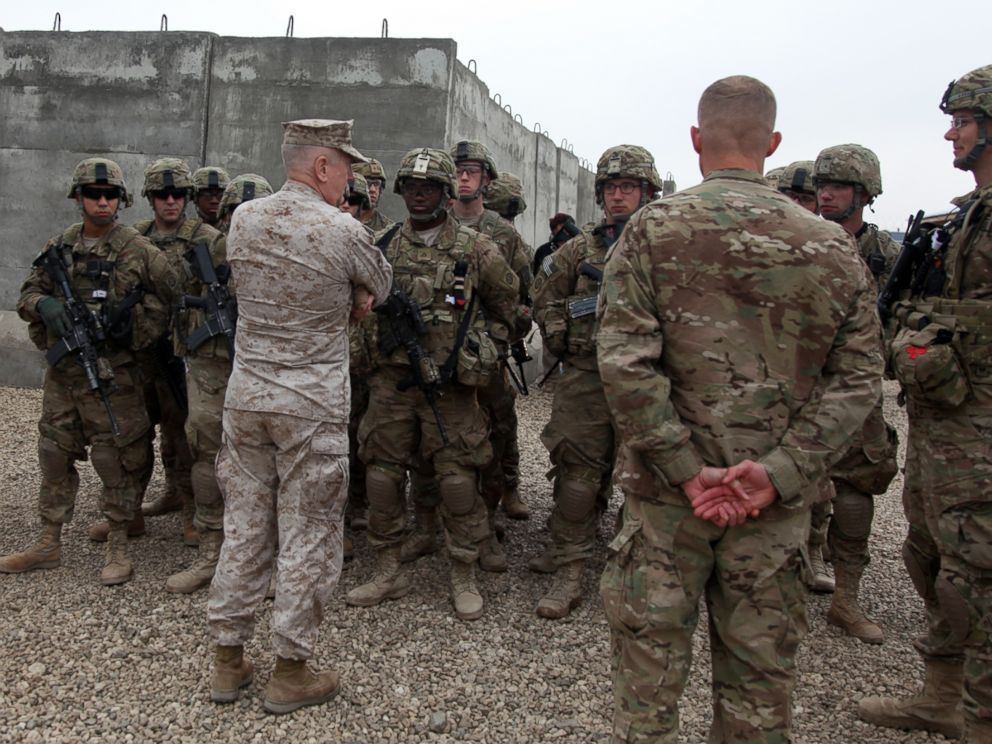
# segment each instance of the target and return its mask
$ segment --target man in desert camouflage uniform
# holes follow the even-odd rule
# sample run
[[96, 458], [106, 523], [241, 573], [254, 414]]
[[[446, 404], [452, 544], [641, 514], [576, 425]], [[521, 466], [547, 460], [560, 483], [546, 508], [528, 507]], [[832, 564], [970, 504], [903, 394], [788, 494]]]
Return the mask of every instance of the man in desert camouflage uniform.
[[255, 609], [265, 596], [279, 544], [272, 622], [276, 666], [264, 696], [264, 709], [282, 714], [331, 699], [340, 686], [336, 671], [313, 673], [305, 663], [314, 653], [321, 617], [341, 571], [343, 514], [347, 494], [348, 314], [362, 314], [387, 293], [392, 274], [363, 227], [336, 207], [351, 175], [351, 163], [363, 157], [352, 147], [350, 121], [303, 120], [284, 123], [283, 156], [288, 180], [276, 194], [242, 204], [233, 217], [228, 238], [228, 258], [238, 291], [237, 351], [225, 401], [223, 444], [217, 460], [217, 476], [225, 499], [224, 542], [209, 596], [208, 621], [216, 649], [210, 695], [215, 702], [231, 702], [252, 679], [253, 668], [242, 652], [253, 631]]
[[192, 177], [193, 183], [193, 199], [197, 212], [198, 217], [206, 224], [212, 227], [218, 227], [220, 203], [225, 189], [230, 182], [230, 177], [225, 169], [215, 166], [206, 166], [195, 170]]
[[378, 317], [379, 365], [371, 380], [370, 405], [359, 429], [360, 455], [365, 464], [369, 513], [368, 542], [377, 556], [375, 573], [370, 581], [348, 592], [346, 600], [351, 605], [370, 606], [406, 595], [412, 586], [399, 560], [407, 518], [403, 487], [408, 468], [434, 474], [451, 567], [452, 599], [458, 618], [477, 620], [483, 613], [483, 600], [476, 584], [475, 565], [489, 534], [487, 511], [479, 490], [479, 470], [492, 459], [487, 419], [477, 400], [477, 391], [498, 374], [496, 346], [485, 331], [486, 327], [505, 343], [515, 340], [529, 323], [529, 314], [519, 304], [519, 282], [493, 242], [477, 231], [461, 226], [448, 212], [448, 203], [457, 189], [453, 160], [443, 151], [423, 147], [406, 153], [395, 178], [394, 191], [402, 195], [409, 211], [409, 219], [379, 236], [377, 242], [393, 267], [397, 279], [386, 308]]
[[[860, 702], [860, 717], [881, 726], [934, 731], [954, 739], [962, 734], [969, 744], [992, 742], [992, 473], [992, 206], [992, 64], [973, 70], [948, 86], [939, 108], [953, 118], [944, 138], [952, 143], [955, 167], [972, 173], [977, 188], [953, 202], [957, 208], [944, 225], [919, 237], [924, 256], [910, 250], [909, 269], [924, 268], [889, 309], [895, 320], [888, 361], [906, 396], [909, 430], [903, 503], [910, 528], [902, 551], [910, 576], [927, 609], [928, 631], [913, 643], [924, 659], [926, 675], [922, 691], [909, 697], [868, 698]], [[901, 279], [902, 255], [894, 272]]]
[[551, 418], [541, 435], [553, 465], [551, 475], [554, 479], [554, 506], [549, 522], [556, 573], [549, 591], [539, 600], [536, 611], [539, 616], [556, 619], [565, 617], [581, 600], [584, 562], [593, 557], [596, 530], [602, 509], [597, 507], [597, 494], [610, 485], [615, 453], [614, 429], [598, 372], [594, 332], [596, 302], [607, 252], [621, 234], [631, 215], [661, 192], [662, 184], [653, 157], [643, 146], [619, 145], [605, 151], [598, 160], [595, 182], [596, 201], [604, 210], [604, 218], [592, 229], [587, 228], [546, 258], [536, 275], [533, 287], [536, 319], [542, 331], [545, 349], [564, 363], [564, 373], [555, 386]]
[[[896, 431], [884, 421], [881, 399], [867, 418], [864, 426], [841, 461], [831, 470], [832, 510], [828, 533], [828, 543], [836, 579], [836, 591], [826, 617], [828, 622], [839, 627], [865, 643], [881, 644], [885, 638], [882, 629], [865, 615], [858, 601], [860, 579], [869, 561], [868, 546], [874, 509], [874, 495], [884, 493], [898, 469]], [[856, 239], [861, 255], [875, 280], [876, 292], [881, 289], [888, 277], [899, 248], [887, 233], [864, 221], [863, 212], [883, 192], [879, 161], [872, 151], [860, 145], [849, 144], [827, 148], [819, 154], [814, 164], [813, 181], [821, 216], [840, 225]]]
[[[76, 165], [68, 195], [77, 202], [83, 220], [49, 242], [66, 271], [74, 296], [85, 305], [98, 358], [93, 359], [97, 372], [90, 380], [82, 363], [84, 349], [78, 348], [66, 307], [66, 296], [38, 261], [22, 286], [17, 313], [28, 322], [31, 339], [44, 352], [60, 344], [69, 352], [46, 371], [39, 442], [39, 461], [42, 478], [39, 500], [43, 531], [38, 541], [24, 552], [0, 558], [0, 573], [55, 568], [61, 564], [61, 527], [71, 521], [80, 479], [74, 462], [89, 458], [103, 485], [99, 505], [110, 526], [106, 562], [99, 578], [105, 586], [130, 581], [134, 571], [127, 553], [127, 528], [139, 508], [144, 476], [150, 464], [150, 423], [143, 396], [143, 382], [137, 358], [139, 350], [154, 342], [167, 329], [168, 309], [178, 298], [177, 274], [161, 252], [134, 229], [116, 224], [118, 209], [132, 203], [120, 166], [109, 159], [89, 158]], [[113, 432], [110, 416], [112, 409], [120, 432]]]
[[368, 194], [370, 202], [370, 207], [363, 211], [360, 221], [376, 233], [390, 226], [393, 222], [380, 211], [378, 207], [380, 197], [386, 182], [386, 175], [381, 162], [371, 157], [368, 162], [355, 164], [353, 170], [354, 174], [361, 176], [366, 180]]
[[512, 224], [517, 216], [526, 211], [527, 204], [523, 194], [523, 185], [519, 177], [510, 172], [500, 171], [497, 178], [490, 183], [487, 192], [484, 197], [485, 208], [495, 212]]
[[809, 505], [802, 495], [839, 455], [880, 395], [882, 370], [874, 289], [852, 239], [840, 228], [817, 218], [768, 186], [761, 174], [764, 158], [775, 151], [782, 135], [774, 131], [775, 101], [770, 89], [752, 77], [736, 76], [715, 82], [703, 94], [691, 140], [699, 156], [703, 183], [645, 207], [635, 214], [607, 258], [597, 345], [600, 374], [622, 446], [617, 467], [626, 498], [621, 529], [613, 541], [601, 588], [612, 633], [615, 742], [677, 742], [678, 702], [688, 676], [700, 596], [705, 595], [710, 621], [714, 715], [709, 741], [791, 742], [791, 693], [795, 683], [794, 653], [806, 629], [802, 550], [809, 524]]

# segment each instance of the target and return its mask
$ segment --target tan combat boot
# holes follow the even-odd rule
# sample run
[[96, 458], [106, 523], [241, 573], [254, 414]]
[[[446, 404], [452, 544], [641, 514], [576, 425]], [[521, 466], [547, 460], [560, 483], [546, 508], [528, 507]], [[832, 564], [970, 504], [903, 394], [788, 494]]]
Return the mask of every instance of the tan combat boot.
[[215, 652], [214, 663], [212, 672], [210, 696], [212, 701], [216, 703], [228, 703], [236, 701], [239, 696], [240, 690], [251, 683], [253, 676], [253, 664], [243, 656], [243, 646], [227, 646], [217, 645]]
[[437, 537], [439, 523], [437, 509], [432, 507], [427, 509], [417, 506], [415, 510], [415, 529], [403, 542], [400, 555], [400, 561], [405, 564], [416, 560], [420, 557], [437, 552], [440, 546]]
[[464, 620], [477, 620], [483, 615], [483, 599], [475, 581], [475, 564], [451, 559], [451, 575], [452, 597], [457, 618]]
[[974, 719], [970, 719], [965, 722], [963, 738], [962, 741], [966, 744], [987, 744], [992, 741], [992, 720], [984, 719], [978, 720]]
[[198, 547], [200, 543], [200, 534], [194, 524], [195, 510], [195, 504], [192, 495], [183, 501], [181, 518], [184, 544], [190, 547]]
[[133, 578], [133, 566], [127, 555], [127, 527], [126, 523], [113, 522], [110, 526], [108, 537], [105, 564], [100, 575], [100, 580], [103, 585], [115, 585], [128, 582]]
[[309, 669], [305, 660], [297, 660], [278, 657], [275, 669], [266, 690], [263, 705], [266, 711], [275, 714], [286, 714], [306, 706], [322, 704], [335, 696], [340, 688], [339, 674], [334, 671], [321, 672], [316, 674]]
[[835, 581], [830, 575], [823, 557], [822, 544], [810, 542], [808, 546], [812, 573], [813, 575], [809, 587], [811, 591], [818, 593], [833, 593], [835, 590]]
[[0, 558], [0, 573], [18, 573], [40, 569], [52, 569], [60, 566], [61, 558], [61, 536], [62, 524], [46, 521], [41, 534], [35, 543], [22, 552], [16, 553]]
[[530, 571], [546, 574], [556, 573], [557, 565], [555, 558], [555, 546], [553, 541], [549, 541], [542, 552], [528, 560], [527, 566]]
[[495, 511], [490, 511], [488, 517], [490, 532], [488, 538], [479, 544], [479, 566], [483, 571], [500, 573], [508, 571], [508, 560], [502, 544], [496, 532], [496, 526]]
[[214, 575], [218, 561], [223, 540], [223, 530], [213, 530], [209, 529], [202, 532], [197, 558], [190, 567], [169, 577], [166, 582], [166, 590], [175, 593], [189, 594], [209, 585]]
[[950, 739], [958, 739], [962, 736], [963, 722], [961, 703], [963, 684], [963, 666], [961, 660], [927, 659], [925, 663], [925, 680], [921, 693], [907, 697], [868, 697], [859, 702], [859, 715], [861, 719], [878, 726], [908, 730], [922, 730], [939, 733]]
[[526, 502], [521, 497], [517, 488], [504, 491], [501, 502], [504, 510], [509, 518], [516, 520], [525, 520], [529, 519], [529, 508]]
[[407, 594], [412, 588], [409, 578], [401, 567], [399, 546], [391, 546], [377, 550], [376, 557], [376, 572], [370, 581], [351, 590], [346, 594], [346, 603], [353, 606], [374, 606], [388, 599], [397, 599]]
[[566, 617], [582, 600], [582, 582], [584, 561], [579, 560], [567, 563], [561, 566], [555, 574], [551, 588], [539, 601], [536, 608], [536, 614], [541, 617], [552, 619], [560, 619]]
[[884, 634], [881, 628], [865, 615], [858, 602], [858, 590], [863, 567], [840, 563], [835, 563], [836, 590], [826, 617], [827, 622], [841, 628], [853, 637], [865, 643], [874, 644], [883, 644]]
[[159, 516], [180, 510], [183, 506], [181, 498], [174, 488], [170, 488], [167, 484], [167, 487], [159, 497], [148, 503], [143, 504], [141, 508], [141, 512], [144, 516], [149, 517]]
[[[105, 521], [94, 523], [88, 528], [87, 533], [90, 540], [97, 542], [106, 542], [108, 538], [109, 529], [109, 521]], [[139, 512], [128, 524], [127, 529], [128, 538], [133, 538], [143, 536], [146, 530], [143, 514]]]

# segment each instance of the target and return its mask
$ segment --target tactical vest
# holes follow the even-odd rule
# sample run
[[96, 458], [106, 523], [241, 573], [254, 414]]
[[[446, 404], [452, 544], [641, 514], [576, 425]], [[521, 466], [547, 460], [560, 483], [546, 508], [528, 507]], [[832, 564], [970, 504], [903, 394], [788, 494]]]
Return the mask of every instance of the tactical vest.
[[600, 235], [592, 230], [583, 228], [581, 237], [576, 239], [581, 249], [581, 260], [575, 264], [576, 280], [572, 294], [565, 299], [565, 310], [567, 329], [567, 348], [570, 358], [581, 357], [595, 357], [596, 351], [595, 335], [596, 325], [596, 306], [600, 285], [599, 281], [580, 271], [583, 263], [601, 272], [604, 268], [607, 251], [606, 243]]
[[863, 235], [858, 237], [857, 241], [860, 253], [876, 281], [879, 292], [884, 285], [885, 276], [891, 260], [882, 251], [877, 226], [866, 222]]

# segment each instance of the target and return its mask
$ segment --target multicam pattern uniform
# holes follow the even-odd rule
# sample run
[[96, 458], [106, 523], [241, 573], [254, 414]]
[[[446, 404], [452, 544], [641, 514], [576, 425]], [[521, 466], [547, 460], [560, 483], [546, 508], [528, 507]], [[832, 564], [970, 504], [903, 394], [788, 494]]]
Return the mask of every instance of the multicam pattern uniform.
[[[563, 244], [553, 255], [546, 257], [533, 282], [535, 318], [541, 328], [546, 350], [565, 363], [564, 374], [556, 381], [551, 418], [542, 433], [542, 441], [547, 449], [553, 466], [550, 476], [555, 479], [555, 504], [549, 522], [557, 566], [592, 557], [598, 516], [596, 497], [611, 477], [615, 454], [614, 429], [599, 375], [596, 354], [594, 300], [599, 290], [599, 282], [579, 270], [583, 263], [602, 272], [609, 244], [614, 243], [614, 228], [603, 221], [593, 228], [584, 227], [581, 234]], [[576, 303], [585, 300], [586, 312], [574, 318]], [[562, 499], [562, 484], [567, 488], [566, 498]]]
[[[909, 431], [903, 504], [910, 528], [902, 552], [915, 586], [925, 601], [929, 634], [915, 644], [925, 658], [956, 660], [964, 656], [964, 718], [992, 720], [992, 480], [992, 197], [992, 186], [987, 186], [955, 201], [968, 215], [962, 227], [951, 236], [944, 262], [948, 275], [940, 297], [917, 298], [898, 315], [905, 321], [890, 345], [890, 360], [908, 398]], [[922, 337], [936, 328], [955, 328], [951, 344], [928, 344]], [[927, 315], [933, 322], [925, 329], [914, 333], [905, 324], [917, 321], [913, 313]]]
[[[705, 593], [710, 619], [715, 714], [710, 741], [789, 741], [795, 651], [807, 629], [801, 555], [810, 513], [801, 493], [834, 462], [880, 396], [882, 371], [874, 288], [849, 236], [773, 191], [759, 175], [742, 169], [709, 173], [701, 185], [649, 205], [635, 214], [608, 259], [597, 343], [600, 373], [622, 445], [617, 465], [626, 499], [622, 528], [613, 542], [601, 589], [612, 630], [615, 710], [614, 741], [677, 742], [678, 702], [688, 674], [699, 598]], [[755, 519], [728, 529], [695, 518], [679, 486], [706, 464], [725, 467], [749, 457], [765, 465], [781, 498]]]
[[[39, 500], [40, 515], [44, 521], [60, 524], [71, 522], [79, 478], [74, 462], [86, 459], [89, 445], [92, 464], [103, 484], [100, 500], [102, 513], [113, 522], [126, 522], [133, 519], [143, 485], [142, 476], [149, 463], [149, 419], [142, 392], [143, 380], [136, 361], [136, 351], [157, 339], [167, 329], [168, 309], [176, 301], [179, 289], [176, 273], [161, 251], [130, 227], [118, 225], [89, 248], [84, 243], [79, 223], [48, 243], [53, 246], [61, 240], [74, 293], [99, 315], [104, 302], [118, 303], [138, 287], [144, 288], [144, 300], [132, 309], [133, 327], [131, 343], [126, 348], [109, 340], [99, 351], [113, 370], [113, 383], [109, 389], [109, 399], [120, 428], [120, 435], [114, 435], [105, 409], [98, 395], [90, 390], [84, 373], [71, 354], [46, 371], [40, 423], [39, 458], [42, 477]], [[46, 350], [59, 340], [46, 330], [36, 309], [39, 299], [52, 296], [61, 298], [47, 273], [36, 267], [23, 283], [17, 309], [21, 318], [29, 322], [29, 335], [39, 349]], [[86, 270], [94, 259], [113, 263], [106, 287]], [[98, 298], [102, 288], [108, 290], [106, 301]]]
[[273, 648], [280, 658], [305, 659], [312, 656], [323, 609], [339, 577], [342, 563], [342, 519], [347, 490], [347, 420], [349, 403], [347, 329], [354, 285], [363, 285], [378, 298], [387, 293], [392, 274], [363, 227], [304, 185], [290, 180], [274, 196], [243, 203], [233, 215], [228, 256], [238, 293], [237, 353], [225, 400], [223, 444], [217, 462], [217, 475], [225, 500], [225, 539], [209, 597], [208, 617], [215, 644], [242, 645], [251, 637], [256, 606], [263, 600], [273, 568], [277, 539], [279, 550], [273, 617]]
[[[472, 563], [478, 558], [478, 545], [489, 536], [487, 512], [478, 490], [478, 471], [492, 459], [487, 418], [478, 405], [475, 388], [453, 381], [446, 383], [438, 403], [451, 445], [444, 446], [434, 417], [421, 390], [415, 386], [399, 392], [396, 384], [409, 374], [409, 361], [402, 347], [383, 359], [371, 380], [371, 403], [359, 429], [360, 453], [370, 480], [373, 472], [394, 484], [390, 490], [369, 488], [369, 545], [379, 549], [400, 543], [407, 523], [406, 506], [401, 494], [405, 470], [434, 471], [450, 556], [463, 563]], [[466, 302], [477, 292], [477, 303], [490, 323], [498, 323], [515, 335], [520, 333], [519, 280], [501, 256], [499, 250], [488, 238], [461, 226], [449, 215], [432, 246], [425, 243], [408, 219], [384, 249], [396, 275], [396, 283], [420, 308], [429, 333], [419, 340], [440, 369], [451, 352], [464, 311], [444, 301], [452, 292], [456, 260], [468, 261], [465, 289]], [[382, 333], [384, 320], [380, 317], [378, 330]]]

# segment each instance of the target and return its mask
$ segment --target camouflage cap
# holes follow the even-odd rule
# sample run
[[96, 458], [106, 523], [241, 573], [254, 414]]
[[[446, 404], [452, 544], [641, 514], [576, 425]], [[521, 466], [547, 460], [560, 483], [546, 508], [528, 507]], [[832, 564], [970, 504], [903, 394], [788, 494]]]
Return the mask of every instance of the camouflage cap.
[[526, 210], [527, 205], [523, 195], [523, 186], [521, 180], [514, 174], [507, 172], [499, 172], [499, 179], [491, 184], [484, 199], [484, 206], [488, 209], [495, 211], [505, 218], [511, 220]]
[[374, 158], [369, 158], [367, 162], [361, 163], [355, 163], [353, 166], [353, 173], [364, 176], [366, 180], [371, 180], [376, 179], [381, 180], [384, 184], [386, 180], [386, 174], [381, 162]]
[[215, 166], [205, 166], [194, 171], [192, 178], [194, 186], [194, 195], [198, 194], [200, 191], [214, 188], [225, 189], [230, 182], [230, 177], [228, 173], [225, 169]]
[[271, 185], [264, 177], [251, 173], [236, 176], [226, 187], [218, 209], [218, 214], [222, 217], [244, 202], [270, 195], [274, 192]]
[[449, 154], [456, 165], [467, 160], [482, 163], [490, 179], [494, 181], [498, 179], [498, 171], [494, 160], [488, 148], [480, 142], [476, 141], [462, 140], [449, 149]]
[[371, 200], [369, 195], [367, 179], [358, 173], [354, 173], [353, 178], [348, 181], [348, 199], [350, 204], [352, 198], [358, 197], [361, 201], [361, 208], [366, 209], [371, 208]]
[[764, 176], [769, 185], [773, 188], [778, 189], [779, 185], [779, 180], [785, 169], [784, 167], [777, 167], [768, 171]]
[[84, 159], [78, 163], [74, 169], [67, 197], [75, 200], [79, 188], [88, 185], [109, 185], [117, 187], [121, 190], [122, 199], [125, 207], [131, 206], [132, 202], [131, 194], [128, 190], [122, 169], [116, 162], [109, 159], [96, 157]]
[[801, 160], [793, 162], [781, 169], [777, 179], [777, 189], [781, 191], [793, 191], [814, 194], [815, 190], [813, 183], [814, 161]]
[[986, 115], [992, 117], [992, 65], [986, 65], [970, 72], [949, 84], [940, 102], [940, 110], [948, 114], [961, 109], [974, 109], [980, 111]]
[[146, 197], [152, 192], [167, 189], [183, 189], [192, 192], [193, 186], [192, 173], [187, 163], [179, 158], [168, 157], [156, 160], [147, 166], [144, 172], [144, 182], [141, 195]]
[[406, 153], [402, 159], [394, 180], [394, 192], [400, 194], [402, 182], [409, 178], [433, 181], [445, 186], [450, 196], [457, 193], [457, 185], [454, 164], [450, 156], [442, 150], [427, 147], [413, 149]]
[[856, 144], [845, 144], [827, 148], [820, 152], [814, 164], [813, 181], [814, 185], [824, 182], [833, 182], [860, 185], [869, 196], [873, 198], [883, 193], [879, 159], [870, 149]]
[[650, 152], [643, 147], [625, 144], [612, 147], [606, 150], [598, 160], [595, 181], [596, 191], [601, 191], [603, 184], [610, 179], [628, 178], [637, 179], [647, 182], [655, 192], [661, 191], [663, 187], [662, 180], [656, 168], [654, 159]]
[[338, 149], [350, 156], [356, 162], [368, 162], [366, 158], [352, 145], [351, 132], [354, 120], [302, 119], [283, 123], [284, 132], [283, 145], [295, 145], [324, 147]]

